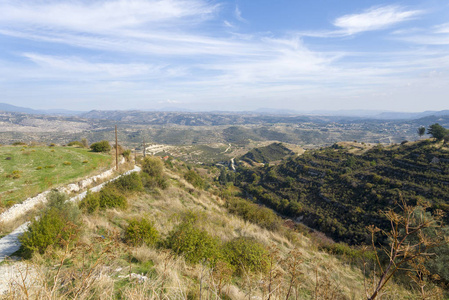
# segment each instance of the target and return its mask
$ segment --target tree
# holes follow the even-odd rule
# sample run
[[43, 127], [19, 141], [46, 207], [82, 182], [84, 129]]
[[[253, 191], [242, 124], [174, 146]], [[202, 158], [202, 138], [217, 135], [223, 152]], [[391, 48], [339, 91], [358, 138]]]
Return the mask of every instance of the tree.
[[448, 133], [447, 129], [437, 123], [434, 124], [429, 126], [427, 133], [429, 134], [438, 141], [439, 141], [443, 140], [444, 136]]
[[[384, 231], [374, 226], [368, 227], [372, 237], [372, 247], [376, 254], [376, 259], [379, 269], [379, 274], [375, 277], [377, 280], [371, 291], [367, 290], [367, 299], [372, 300], [376, 299], [390, 279], [400, 270], [412, 270], [413, 266], [420, 265], [431, 257], [435, 248], [447, 243], [442, 226], [443, 211], [436, 210], [431, 214], [425, 211], [430, 208], [430, 204], [422, 202], [414, 206], [410, 206], [401, 198], [402, 204], [400, 205], [401, 211], [397, 212], [391, 209], [383, 213], [392, 225], [390, 231]], [[389, 245], [375, 246], [375, 236], [380, 232], [388, 239]], [[381, 261], [380, 254], [386, 255], [387, 261], [384, 265]]]
[[422, 126], [418, 128], [417, 131], [418, 135], [421, 137], [425, 134], [426, 130], [427, 129], [423, 126]]
[[111, 147], [108, 141], [104, 140], [102, 140], [102, 141], [91, 144], [90, 148], [95, 152], [107, 152], [111, 150]]

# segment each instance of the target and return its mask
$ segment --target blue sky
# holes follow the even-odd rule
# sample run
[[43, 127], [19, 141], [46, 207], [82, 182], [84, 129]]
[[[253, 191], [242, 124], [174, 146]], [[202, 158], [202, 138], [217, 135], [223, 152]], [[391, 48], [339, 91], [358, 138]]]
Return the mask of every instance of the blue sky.
[[449, 109], [449, 2], [445, 0], [374, 1], [370, 0], [239, 0], [232, 1], [208, 0], [57, 0], [0, 0], [0, 102], [39, 109], [58, 108], [77, 110], [104, 109], [157, 109], [169, 107], [197, 110], [253, 110], [259, 108], [291, 109], [299, 111], [364, 109], [375, 110], [416, 111]]

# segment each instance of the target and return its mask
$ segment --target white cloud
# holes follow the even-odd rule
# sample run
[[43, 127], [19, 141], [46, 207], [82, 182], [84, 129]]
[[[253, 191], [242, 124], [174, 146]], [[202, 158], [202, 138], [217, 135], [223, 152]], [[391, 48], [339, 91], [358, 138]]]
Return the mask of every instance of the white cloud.
[[446, 24], [440, 24], [442, 25], [435, 26], [435, 33], [449, 33], [449, 23], [444, 23]]
[[44, 1], [4, 0], [0, 2], [0, 23], [7, 27], [19, 27], [32, 26], [43, 27], [47, 30], [59, 30], [64, 29], [78, 32], [95, 33], [105, 33], [113, 30], [155, 26], [163, 26], [167, 23], [173, 25], [173, 21], [180, 22], [187, 18], [191, 21], [209, 15], [216, 10], [217, 6], [209, 5], [201, 0], [192, 0], [188, 1], [182, 0], [118, 0], [106, 1], [102, 0], [84, 1], [62, 1], [48, 0]]
[[336, 19], [333, 24], [337, 27], [341, 28], [346, 34], [354, 34], [366, 31], [370, 31], [384, 29], [399, 23], [413, 19], [424, 12], [417, 10], [406, 10], [402, 7], [394, 5], [389, 5], [391, 6], [373, 7], [368, 9], [361, 13], [357, 14], [345, 15]]
[[239, 7], [237, 5], [234, 12], [234, 14], [236, 19], [241, 22], [245, 23], [249, 22], [246, 19], [242, 17], [242, 13]]

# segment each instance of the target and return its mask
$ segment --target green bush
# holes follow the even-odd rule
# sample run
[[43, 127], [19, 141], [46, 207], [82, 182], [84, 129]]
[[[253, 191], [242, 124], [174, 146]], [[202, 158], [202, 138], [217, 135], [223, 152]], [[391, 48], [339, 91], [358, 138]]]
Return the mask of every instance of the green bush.
[[241, 216], [245, 220], [257, 224], [262, 227], [266, 228], [270, 230], [278, 230], [281, 225], [281, 220], [271, 209], [257, 205], [246, 200], [235, 198], [230, 198], [226, 203], [229, 212]]
[[71, 162], [67, 161], [64, 161], [63, 164], [64, 165], [68, 166], [71, 165]]
[[125, 240], [127, 244], [134, 246], [139, 246], [143, 244], [150, 245], [154, 245], [158, 241], [159, 235], [158, 231], [155, 228], [153, 223], [146, 219], [139, 220], [135, 219], [130, 221], [129, 222], [127, 227], [125, 230]]
[[109, 152], [111, 149], [111, 147], [108, 141], [104, 140], [102, 140], [102, 141], [91, 144], [90, 148], [91, 148], [93, 152]]
[[79, 208], [85, 212], [89, 213], [93, 213], [100, 209], [115, 208], [126, 209], [128, 205], [126, 198], [118, 191], [112, 187], [104, 187], [100, 192], [96, 192], [92, 193], [88, 192], [85, 198], [79, 203]]
[[147, 174], [142, 172], [141, 174], [141, 178], [143, 186], [148, 189], [160, 188], [164, 190], [165, 189], [169, 187], [169, 183], [167, 178], [163, 175], [161, 176], [153, 177]]
[[174, 251], [175, 253], [184, 255], [186, 260], [191, 263], [198, 263], [204, 260], [214, 263], [222, 256], [220, 249], [220, 244], [219, 240], [211, 236], [206, 232], [196, 227], [193, 221], [187, 220], [177, 226], [174, 230], [170, 232], [166, 240], [166, 246]]
[[205, 183], [202, 177], [193, 170], [190, 170], [184, 174], [184, 176], [185, 180], [192, 184], [194, 187], [203, 189], [205, 185]]
[[142, 163], [142, 171], [152, 177], [161, 177], [163, 174], [163, 165], [162, 161], [158, 158], [153, 156], [148, 156], [146, 157], [145, 157]]
[[11, 145], [16, 146], [23, 146], [28, 145], [24, 142], [15, 142]]
[[141, 178], [139, 174], [137, 173], [130, 173], [132, 174], [125, 175], [120, 177], [116, 180], [112, 182], [107, 184], [107, 186], [111, 186], [122, 192], [133, 191], [143, 191], [143, 187]]
[[84, 148], [84, 144], [82, 142], [78, 141], [72, 141], [68, 143], [67, 146], [73, 146], [77, 147]]
[[229, 263], [236, 268], [236, 269], [241, 275], [244, 271], [259, 272], [263, 273], [267, 272], [269, 264], [268, 263], [268, 252], [264, 245], [254, 239], [245, 237], [240, 237], [232, 240], [228, 242], [224, 245], [223, 250]]
[[127, 149], [128, 150], [124, 150], [122, 153], [122, 156], [128, 161], [130, 161], [131, 154], [131, 150]]
[[79, 211], [76, 206], [69, 202], [66, 202], [67, 196], [64, 194], [56, 192], [51, 192], [48, 197], [48, 206], [40, 215], [40, 216], [32, 221], [27, 230], [19, 239], [22, 245], [21, 250], [22, 255], [27, 258], [31, 257], [32, 253], [35, 252], [44, 253], [49, 246], [58, 247], [62, 246], [66, 243], [76, 241], [79, 234]]

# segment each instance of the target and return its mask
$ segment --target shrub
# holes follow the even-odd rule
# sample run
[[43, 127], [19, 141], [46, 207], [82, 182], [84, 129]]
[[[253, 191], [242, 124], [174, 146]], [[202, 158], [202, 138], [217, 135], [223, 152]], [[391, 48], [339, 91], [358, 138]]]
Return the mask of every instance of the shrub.
[[85, 160], [81, 163], [85, 164], [89, 162], [88, 160]]
[[33, 220], [29, 226], [28, 229], [19, 239], [22, 245], [21, 248], [22, 256], [30, 258], [33, 252], [44, 253], [49, 246], [57, 247], [62, 246], [66, 243], [74, 241], [77, 239], [79, 232], [79, 210], [71, 202], [66, 202], [67, 196], [64, 194], [52, 191], [48, 197], [48, 207], [41, 213], [39, 217]]
[[186, 260], [191, 263], [198, 263], [204, 260], [208, 260], [209, 262], [214, 263], [222, 256], [219, 246], [220, 245], [219, 240], [211, 236], [206, 232], [197, 228], [192, 220], [187, 220], [177, 226], [174, 230], [170, 232], [166, 240], [166, 246], [174, 251], [175, 253], [184, 255]]
[[49, 147], [55, 147], [57, 145], [55, 143], [51, 143], [50, 142]]
[[160, 188], [164, 190], [165, 189], [169, 187], [169, 183], [166, 177], [166, 176], [151, 177], [146, 173], [141, 173], [141, 178], [143, 186], [148, 189]]
[[39, 166], [35, 169], [37, 170], [41, 170], [42, 168], [43, 167]]
[[132, 150], [126, 149], [128, 150], [124, 150], [122, 153], [122, 156], [128, 161], [130, 161], [131, 151]]
[[195, 187], [198, 188], [204, 188], [205, 184], [205, 183], [202, 177], [193, 170], [190, 170], [184, 174], [184, 178]]
[[159, 235], [158, 231], [155, 229], [154, 224], [150, 221], [146, 219], [139, 220], [135, 219], [130, 221], [129, 222], [127, 227], [125, 230], [125, 239], [126, 243], [135, 246], [139, 246], [143, 244], [150, 245], [154, 245], [158, 241]]
[[65, 162], [64, 160], [63, 165], [68, 165], [66, 166], [71, 165], [71, 162], [67, 161], [66, 161]]
[[145, 187], [150, 189], [158, 187], [162, 189], [168, 188], [169, 184], [167, 179], [163, 173], [163, 163], [159, 158], [150, 156], [145, 158], [142, 163], [142, 175], [141, 173], [142, 182]]
[[68, 143], [67, 146], [72, 146], [84, 148], [84, 144], [82, 142], [78, 141], [72, 141]]
[[111, 147], [108, 141], [104, 140], [102, 140], [102, 141], [91, 144], [90, 148], [91, 148], [93, 152], [109, 152], [111, 149]]
[[98, 209], [115, 208], [126, 209], [128, 205], [126, 198], [118, 191], [111, 187], [105, 187], [99, 192], [92, 193], [88, 192], [85, 198], [80, 202], [79, 207], [82, 210], [88, 213], [95, 213]]
[[242, 199], [235, 198], [231, 198], [225, 203], [230, 213], [235, 214], [241, 216], [245, 220], [257, 224], [262, 227], [272, 230], [279, 230], [281, 223], [281, 219], [270, 209], [258, 205]]
[[145, 157], [142, 163], [142, 171], [152, 177], [159, 177], [163, 175], [163, 165], [162, 161], [158, 158], [153, 156], [147, 156], [149, 157]]
[[26, 143], [22, 142], [15, 142], [11, 145], [16, 146], [23, 146], [28, 145]]
[[241, 274], [245, 271], [259, 272], [263, 273], [267, 272], [269, 264], [268, 263], [268, 252], [264, 245], [254, 239], [245, 237], [240, 237], [232, 240], [226, 243], [223, 248], [227, 259], [229, 263], [235, 267], [237, 271]]
[[132, 174], [125, 175], [120, 177], [116, 180], [108, 184], [107, 186], [112, 186], [119, 190], [123, 192], [128, 191], [143, 191], [143, 187], [141, 178], [139, 174], [137, 173], [130, 173]]

